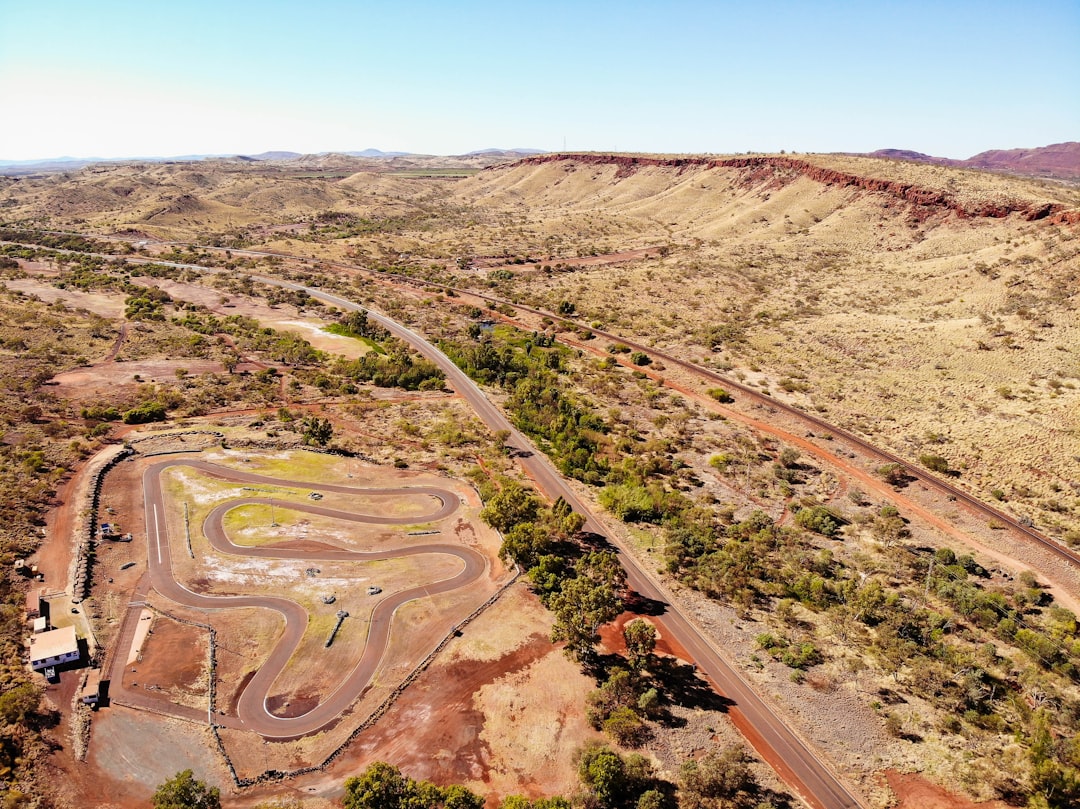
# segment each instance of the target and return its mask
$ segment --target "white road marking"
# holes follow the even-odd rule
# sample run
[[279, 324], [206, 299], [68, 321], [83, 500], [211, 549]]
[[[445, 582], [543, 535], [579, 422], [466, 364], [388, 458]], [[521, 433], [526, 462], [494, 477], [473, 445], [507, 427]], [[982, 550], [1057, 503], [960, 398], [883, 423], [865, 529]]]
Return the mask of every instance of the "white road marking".
[[161, 550], [159, 521], [157, 504], [155, 502], [154, 507], [155, 541], [157, 552], [157, 561], [160, 566], [162, 561]]

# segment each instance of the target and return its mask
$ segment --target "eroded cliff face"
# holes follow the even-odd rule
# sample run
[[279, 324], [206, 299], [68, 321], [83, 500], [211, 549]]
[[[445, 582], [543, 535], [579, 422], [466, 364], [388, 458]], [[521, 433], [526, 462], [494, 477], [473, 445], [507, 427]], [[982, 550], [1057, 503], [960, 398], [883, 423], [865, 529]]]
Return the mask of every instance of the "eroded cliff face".
[[514, 165], [538, 165], [569, 160], [583, 165], [613, 165], [618, 167], [616, 178], [627, 178], [643, 167], [659, 167], [675, 169], [679, 173], [689, 168], [704, 169], [724, 168], [745, 170], [747, 185], [774, 184], [782, 186], [799, 175], [829, 186], [851, 187], [888, 195], [928, 211], [946, 210], [964, 218], [1001, 218], [1016, 214], [1029, 221], [1049, 218], [1053, 223], [1074, 224], [1080, 222], [1080, 211], [1067, 209], [1060, 203], [1003, 200], [961, 201], [948, 191], [933, 189], [915, 184], [860, 175], [828, 168], [795, 157], [783, 156], [753, 156], [722, 158], [694, 157], [659, 157], [594, 154], [547, 154], [525, 158]]

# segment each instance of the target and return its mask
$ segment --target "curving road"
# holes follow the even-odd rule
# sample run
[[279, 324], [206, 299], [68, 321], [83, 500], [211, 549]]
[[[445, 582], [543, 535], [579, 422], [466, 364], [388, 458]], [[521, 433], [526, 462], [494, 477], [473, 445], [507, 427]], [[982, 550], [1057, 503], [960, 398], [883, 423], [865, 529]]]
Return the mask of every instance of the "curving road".
[[[586, 518], [584, 529], [607, 537], [616, 548], [627, 575], [627, 584], [642, 596], [664, 604], [664, 613], [654, 619], [661, 631], [683, 647], [717, 692], [732, 701], [730, 712], [743, 720], [740, 725], [754, 729], [746, 735], [752, 745], [775, 769], [788, 786], [812, 809], [857, 809], [865, 805], [833, 773], [806, 743], [785, 723], [727, 660], [706, 634], [671, 599], [662, 585], [639, 566], [635, 558], [590, 510], [544, 456], [452, 361], [422, 336], [395, 321], [344, 298], [314, 288], [266, 276], [251, 275], [253, 279], [272, 286], [304, 292], [346, 311], [361, 311], [437, 365], [446, 375], [446, 379], [471, 406], [484, 424], [492, 431], [507, 430], [514, 456], [544, 494], [552, 500], [562, 497], [572, 508]], [[187, 264], [124, 257], [137, 263], [158, 263], [218, 274], [219, 269]], [[256, 255], [274, 254], [247, 250], [234, 252]], [[147, 525], [154, 519], [148, 508]], [[656, 349], [643, 349], [655, 355]]]
[[365, 648], [358, 662], [330, 695], [308, 712], [292, 718], [277, 717], [267, 710], [267, 696], [299, 645], [308, 625], [308, 610], [286, 598], [267, 596], [212, 596], [194, 592], [177, 581], [173, 573], [160, 476], [167, 469], [179, 466], [196, 468], [215, 477], [237, 483], [288, 486], [355, 495], [395, 497], [420, 494], [436, 498], [439, 507], [423, 515], [394, 517], [358, 514], [305, 503], [283, 502], [288, 509], [348, 521], [375, 524], [412, 524], [443, 519], [459, 509], [458, 496], [447, 490], [426, 486], [374, 489], [290, 481], [230, 469], [190, 458], [157, 462], [146, 469], [143, 476], [150, 584], [155, 591], [177, 603], [204, 610], [247, 607], [268, 608], [281, 614], [286, 625], [273, 650], [245, 687], [237, 703], [237, 714], [244, 728], [268, 738], [293, 738], [313, 733], [334, 722], [369, 683], [386, 650], [394, 611], [407, 601], [458, 589], [478, 579], [487, 569], [486, 559], [473, 549], [459, 545], [429, 543], [376, 552], [357, 552], [331, 548], [307, 551], [267, 547], [237, 546], [228, 539], [222, 523], [228, 511], [246, 504], [270, 502], [268, 498], [253, 497], [230, 501], [211, 510], [204, 525], [205, 534], [215, 549], [225, 554], [310, 561], [368, 561], [422, 554], [453, 555], [462, 561], [462, 569], [450, 578], [393, 593], [379, 601], [371, 615]]
[[562, 497], [573, 509], [586, 518], [584, 529], [606, 537], [616, 548], [627, 575], [627, 584], [641, 596], [664, 604], [664, 613], [654, 619], [662, 632], [682, 646], [718, 692], [734, 703], [730, 710], [741, 715], [756, 732], [749, 740], [777, 770], [781, 777], [808, 805], [817, 809], [855, 809], [862, 806], [859, 800], [782, 720], [723, 656], [709, 638], [671, 599], [664, 588], [639, 565], [634, 557], [581, 500], [549, 461], [508, 419], [502, 411], [489, 401], [477, 385], [441, 351], [419, 334], [389, 318], [346, 299], [317, 289], [263, 276], [252, 276], [259, 282], [288, 289], [300, 290], [346, 311], [361, 311], [437, 365], [446, 375], [447, 380], [470, 405], [491, 431], [509, 431], [508, 444], [517, 460], [545, 495], [552, 500]]
[[[443, 288], [461, 295], [467, 295], [495, 304], [505, 304], [519, 310], [547, 318], [574, 328], [585, 328], [596, 335], [625, 345], [676, 366], [704, 380], [728, 386], [750, 400], [770, 408], [781, 410], [809, 425], [841, 437], [871, 457], [897, 464], [910, 476], [924, 485], [960, 502], [972, 510], [1007, 527], [1022, 539], [1039, 545], [1070, 564], [1080, 567], [1080, 554], [1042, 534], [1026, 521], [1018, 518], [980, 499], [966, 490], [936, 476], [925, 469], [846, 430], [799, 408], [767, 395], [738, 381], [664, 351], [600, 329], [596, 329], [568, 317], [473, 290], [438, 284]], [[360, 271], [394, 283], [415, 287], [427, 283], [409, 276], [393, 273], [374, 273], [359, 266], [332, 261], [320, 261], [326, 266], [351, 272]], [[219, 268], [165, 261], [139, 256], [120, 256], [90, 253], [101, 258], [119, 258], [134, 264], [159, 264], [204, 272], [217, 273], [224, 272]], [[328, 300], [332, 298], [341, 306], [341, 299], [310, 288], [258, 276], [251, 276], [268, 284], [306, 291], [314, 297]], [[229, 252], [239, 255], [296, 259], [301, 258], [285, 252], [235, 249]], [[228, 249], [183, 242], [163, 241], [163, 245], [227, 252]], [[102, 238], [98, 235], [63, 231], [44, 231], [60, 235], [73, 235]], [[80, 251], [50, 248], [61, 253], [85, 254]], [[0, 242], [6, 244], [22, 244], [15, 242]]]

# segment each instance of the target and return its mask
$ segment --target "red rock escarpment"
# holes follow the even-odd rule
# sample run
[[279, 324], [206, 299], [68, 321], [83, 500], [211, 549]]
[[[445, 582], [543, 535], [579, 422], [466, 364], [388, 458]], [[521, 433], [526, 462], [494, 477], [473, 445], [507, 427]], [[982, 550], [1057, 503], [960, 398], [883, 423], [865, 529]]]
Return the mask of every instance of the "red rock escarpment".
[[[999, 218], [1017, 214], [1030, 221], [1046, 219], [1058, 224], [1074, 224], [1080, 221], [1080, 211], [1068, 210], [1058, 203], [1034, 203], [1022, 201], [989, 200], [975, 203], [962, 203], [949, 193], [912, 184], [857, 175], [823, 167], [793, 157], [779, 156], [752, 156], [727, 158], [681, 157], [670, 158], [623, 155], [553, 153], [528, 157], [516, 162], [514, 166], [570, 161], [590, 165], [614, 165], [618, 167], [616, 178], [629, 177], [640, 168], [653, 166], [683, 170], [690, 168], [730, 168], [750, 170], [756, 182], [782, 171], [797, 174], [826, 185], [856, 188], [889, 195], [917, 206], [946, 209], [964, 218], [984, 217]], [[485, 169], [489, 171], [506, 169], [502, 166]]]

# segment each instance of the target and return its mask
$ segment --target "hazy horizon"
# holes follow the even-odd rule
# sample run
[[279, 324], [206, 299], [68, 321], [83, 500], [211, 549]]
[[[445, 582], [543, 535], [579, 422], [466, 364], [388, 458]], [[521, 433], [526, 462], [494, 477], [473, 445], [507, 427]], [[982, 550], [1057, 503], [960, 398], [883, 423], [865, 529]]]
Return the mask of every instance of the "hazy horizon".
[[510, 8], [485, 0], [444, 3], [240, 2], [224, 4], [196, 0], [161, 8], [120, 0], [31, 4], [0, 0], [0, 92], [12, 114], [0, 136], [0, 160], [48, 160], [63, 156], [105, 159], [289, 151], [312, 153], [376, 149], [439, 155], [461, 154], [497, 144], [546, 150], [694, 153], [779, 152], [860, 152], [896, 147], [959, 160], [990, 149], [1027, 148], [1080, 139], [1080, 58], [1080, 5], [1062, 0], [1024, 7], [998, 2], [856, 4], [850, 3], [618, 2], [524, 4]]

